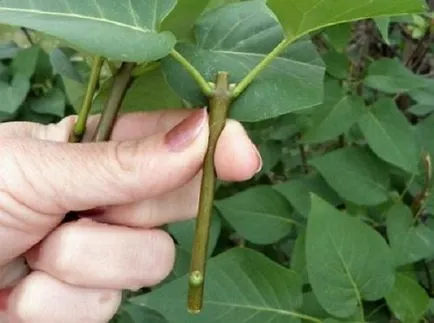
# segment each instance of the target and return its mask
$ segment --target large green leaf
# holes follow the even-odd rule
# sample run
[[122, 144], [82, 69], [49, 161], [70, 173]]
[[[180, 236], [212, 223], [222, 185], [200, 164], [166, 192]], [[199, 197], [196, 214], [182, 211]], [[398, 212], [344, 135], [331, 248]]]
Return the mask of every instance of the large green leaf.
[[66, 0], [62, 1], [52, 0], [2, 0], [0, 4], [0, 23], [24, 26], [61, 38], [82, 49], [91, 53], [105, 56], [112, 59], [128, 61], [153, 60], [166, 56], [176, 43], [174, 35], [169, 32], [158, 32], [160, 23], [175, 6], [177, 0], [131, 0], [127, 1], [107, 0]]
[[269, 186], [257, 186], [227, 198], [214, 202], [217, 208], [221, 214], [233, 227], [238, 233], [246, 239], [254, 243], [261, 244], [269, 244], [274, 243], [281, 239], [290, 233], [295, 222], [292, 216], [292, 210], [290, 205], [283, 196], [274, 190]]
[[373, 62], [368, 69], [366, 78], [364, 80], [364, 85], [382, 92], [392, 94], [409, 92], [426, 87], [426, 79], [420, 76], [415, 74], [405, 67], [402, 62], [395, 59], [384, 58]]
[[434, 256], [434, 231], [423, 223], [417, 224], [415, 225], [413, 216], [411, 210], [406, 206], [402, 204], [396, 204], [386, 213], [387, 225], [387, 234], [395, 260], [395, 265], [400, 266], [412, 263], [426, 258]]
[[351, 147], [337, 150], [316, 158], [310, 162], [316, 167], [327, 182], [340, 196], [349, 201], [362, 205], [376, 205], [384, 202], [389, 199], [388, 188], [389, 184], [388, 167], [367, 149], [359, 147]]
[[162, 22], [161, 29], [170, 31], [180, 40], [189, 39], [196, 20], [201, 14], [209, 4], [210, 0], [177, 0], [176, 6], [172, 12], [168, 15], [166, 19]]
[[399, 110], [392, 99], [380, 99], [369, 109], [359, 122], [360, 128], [372, 150], [382, 159], [411, 173], [416, 173], [418, 169], [420, 150], [416, 136], [406, 118]]
[[301, 322], [296, 316], [302, 302], [302, 286], [298, 275], [293, 271], [285, 268], [275, 263], [263, 255], [247, 248], [235, 248], [211, 259], [208, 264], [204, 298], [204, 306], [200, 314], [192, 315], [186, 309], [187, 277], [176, 280], [148, 294], [136, 297], [130, 301], [157, 310], [167, 318], [170, 323], [209, 323], [232, 322], [257, 323], [269, 322], [278, 323], [290, 323]]
[[[217, 71], [226, 71], [230, 73], [230, 83], [237, 83], [272, 50], [284, 36], [281, 28], [263, 1], [247, 1], [228, 5], [208, 12], [199, 19], [195, 31], [197, 45], [181, 44], [177, 48], [202, 74], [208, 81], [214, 81]], [[299, 41], [288, 49], [268, 66], [239, 98], [231, 105], [231, 117], [244, 121], [256, 121], [274, 117], [293, 111], [304, 109], [321, 103], [323, 95], [322, 81], [324, 74], [324, 65], [311, 42], [305, 39]], [[163, 59], [163, 67], [169, 83], [177, 92], [194, 106], [206, 104], [206, 100], [195, 82], [180, 64], [170, 57]]]
[[317, 108], [314, 114], [312, 123], [308, 130], [302, 135], [302, 141], [312, 143], [318, 143], [336, 138], [339, 135], [349, 130], [351, 126], [357, 122], [365, 111], [364, 103], [361, 97], [346, 95], [337, 102], [331, 105], [328, 104], [324, 104]]
[[397, 273], [395, 284], [391, 292], [386, 297], [387, 304], [398, 320], [403, 323], [418, 323], [427, 310], [428, 308], [430, 299], [425, 290], [414, 280], [406, 275], [401, 273]]
[[167, 323], [167, 321], [162, 315], [155, 311], [154, 311], [128, 302], [122, 305], [116, 318], [117, 320], [113, 323], [144, 323], [142, 322], [151, 323]]
[[320, 28], [345, 22], [380, 16], [386, 16], [405, 14], [413, 12], [423, 12], [426, 8], [422, 0], [361, 0], [356, 2], [345, 0], [267, 0], [267, 3], [274, 12], [283, 26], [287, 37], [293, 39], [301, 36]]
[[287, 198], [287, 199], [298, 213], [307, 218], [310, 211], [310, 193], [314, 193], [327, 201], [333, 205], [337, 205], [342, 202], [340, 197], [330, 187], [320, 175], [314, 173], [313, 175], [305, 176], [299, 179], [291, 179], [285, 182], [273, 185], [272, 187]]
[[340, 212], [318, 197], [312, 195], [312, 204], [308, 222], [306, 240], [306, 256], [308, 275], [313, 291], [321, 304], [329, 313], [335, 316], [344, 318], [362, 310], [362, 300], [375, 301], [387, 295], [393, 287], [395, 275], [392, 255], [386, 241], [374, 230], [359, 219]]
[[181, 98], [175, 93], [167, 83], [160, 68], [156, 68], [135, 79], [128, 90], [122, 105], [122, 112], [148, 111], [151, 110], [174, 109], [181, 108], [183, 105]]

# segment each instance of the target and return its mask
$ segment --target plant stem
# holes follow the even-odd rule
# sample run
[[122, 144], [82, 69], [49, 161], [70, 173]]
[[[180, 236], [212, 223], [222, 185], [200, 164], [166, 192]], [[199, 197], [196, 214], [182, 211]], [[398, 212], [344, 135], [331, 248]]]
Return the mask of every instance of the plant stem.
[[86, 129], [87, 120], [91, 109], [94, 95], [96, 87], [98, 83], [101, 70], [104, 60], [101, 56], [95, 56], [92, 66], [91, 73], [87, 88], [80, 112], [79, 113], [78, 118], [74, 126], [74, 128], [70, 136], [69, 141], [76, 143], [81, 141]]
[[20, 28], [23, 33], [25, 36], [30, 45], [33, 46], [34, 44], [34, 42], [27, 28], [23, 27]]
[[[306, 152], [306, 148], [305, 144], [301, 143], [300, 142], [299, 147], [300, 154], [302, 165], [302, 167], [305, 174], [309, 174], [309, 171], [308, 160]], [[302, 137], [301, 132], [298, 136], [298, 137], [301, 141]]]
[[424, 186], [422, 190], [415, 198], [411, 206], [412, 211], [417, 219], [420, 214], [422, 209], [422, 206], [427, 198], [428, 198], [432, 181], [432, 165], [431, 158], [428, 152], [423, 155], [423, 159], [425, 174]]
[[117, 116], [121, 106], [121, 104], [127, 89], [132, 79], [131, 74], [135, 66], [135, 63], [123, 63], [114, 78], [114, 82], [109, 96], [105, 104], [105, 106], [92, 141], [107, 141], [110, 137]]
[[296, 38], [285, 38], [257, 65], [238, 83], [232, 92], [233, 98], [237, 98], [264, 69], [277, 57], [284, 51], [286, 47], [292, 43]]
[[203, 296], [205, 276], [206, 258], [207, 254], [209, 230], [212, 212], [216, 177], [214, 166], [214, 156], [218, 139], [224, 127], [231, 100], [231, 93], [229, 87], [228, 73], [224, 72], [219, 72], [216, 78], [215, 87], [209, 99], [209, 135], [208, 146], [203, 165], [203, 174], [200, 195], [198, 214], [196, 225], [195, 237], [193, 244], [188, 296], [188, 310], [192, 313], [199, 313], [203, 305]]
[[178, 52], [174, 49], [170, 52], [170, 55], [182, 65], [198, 84], [202, 91], [206, 96], [209, 96], [213, 94], [213, 89], [211, 85], [207, 82], [196, 68]]

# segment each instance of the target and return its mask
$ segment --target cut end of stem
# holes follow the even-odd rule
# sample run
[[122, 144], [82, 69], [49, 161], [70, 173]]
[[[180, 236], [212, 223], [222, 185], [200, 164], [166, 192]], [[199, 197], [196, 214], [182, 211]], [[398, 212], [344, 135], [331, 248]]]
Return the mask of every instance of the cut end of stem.
[[187, 307], [188, 311], [193, 314], [197, 314], [201, 311], [203, 304], [204, 277], [200, 271], [194, 271], [190, 274], [189, 281], [188, 302]]
[[204, 279], [204, 275], [200, 271], [196, 270], [191, 273], [189, 279], [188, 305], [187, 307], [189, 312], [193, 314], [197, 314], [201, 311], [203, 304], [203, 299]]

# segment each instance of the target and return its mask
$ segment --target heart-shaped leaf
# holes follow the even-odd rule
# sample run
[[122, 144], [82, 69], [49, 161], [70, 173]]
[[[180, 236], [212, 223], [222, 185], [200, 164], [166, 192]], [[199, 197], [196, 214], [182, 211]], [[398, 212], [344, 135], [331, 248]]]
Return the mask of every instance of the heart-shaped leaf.
[[362, 300], [372, 301], [380, 299], [390, 292], [394, 284], [395, 274], [392, 254], [386, 242], [381, 235], [359, 219], [352, 217], [348, 214], [341, 213], [325, 201], [313, 195], [312, 199], [311, 212], [309, 216], [306, 237], [306, 256], [308, 275], [313, 291], [321, 304], [331, 315], [343, 318], [348, 317], [357, 312], [363, 313]]
[[2, 0], [0, 4], [0, 23], [23, 26], [37, 30], [65, 40], [78, 47], [93, 54], [101, 55], [111, 59], [127, 61], [154, 60], [161, 58], [167, 55], [176, 43], [174, 35], [169, 32], [159, 32], [159, 27], [161, 22], [175, 6], [177, 0], [131, 0], [127, 1], [107, 0], [66, 0], [62, 1], [50, 0]]
[[274, 243], [281, 239], [290, 233], [295, 222], [292, 218], [292, 210], [290, 205], [282, 195], [268, 186], [257, 186], [227, 198], [214, 202], [217, 208], [221, 214], [233, 227], [241, 236], [254, 243], [261, 244], [269, 244]]
[[268, 5], [270, 6], [278, 18], [283, 27], [288, 38], [297, 38], [308, 33], [321, 28], [346, 22], [368, 18], [387, 15], [389, 16], [406, 14], [414, 12], [423, 12], [426, 8], [423, 0], [360, 0], [356, 2], [345, 0], [267, 0]]
[[[229, 71], [231, 83], [237, 83], [273, 49], [283, 39], [283, 31], [263, 1], [246, 1], [228, 5], [204, 14], [195, 27], [196, 45], [184, 44], [177, 46], [178, 51], [190, 61], [208, 81], [214, 81], [217, 71]], [[301, 110], [321, 103], [323, 95], [323, 88], [322, 83], [324, 72], [324, 65], [311, 42], [307, 40], [300, 40], [271, 63], [255, 80], [248, 88], [231, 106], [231, 117], [244, 121], [257, 121], [275, 117], [292, 111]], [[206, 104], [206, 100], [195, 82], [180, 64], [170, 57], [163, 59], [163, 67], [169, 83], [177, 92], [194, 106]]]
[[204, 299], [204, 306], [200, 314], [192, 315], [185, 309], [185, 297], [188, 284], [186, 276], [169, 283], [150, 293], [132, 298], [131, 302], [157, 310], [167, 318], [169, 322], [183, 323], [222, 322], [238, 322], [251, 323], [260, 322], [291, 323], [300, 322], [296, 311], [302, 304], [302, 286], [298, 275], [293, 271], [277, 264], [258, 252], [245, 248], [234, 248], [212, 259], [208, 263]]
[[391, 247], [395, 260], [396, 265], [400, 266], [418, 261], [422, 259], [434, 256], [434, 231], [423, 223], [415, 224], [411, 211], [406, 205], [400, 204], [396, 204], [388, 211], [386, 216], [387, 222], [387, 232]]

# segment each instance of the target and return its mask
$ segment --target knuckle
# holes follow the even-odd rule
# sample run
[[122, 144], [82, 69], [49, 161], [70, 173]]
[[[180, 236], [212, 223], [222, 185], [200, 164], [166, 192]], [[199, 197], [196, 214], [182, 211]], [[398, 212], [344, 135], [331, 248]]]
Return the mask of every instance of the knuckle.
[[139, 155], [140, 144], [136, 141], [121, 141], [117, 142], [113, 142], [113, 144], [109, 146], [109, 160], [114, 162], [115, 171], [120, 171], [124, 174], [134, 174], [137, 170], [137, 158], [135, 157]]

